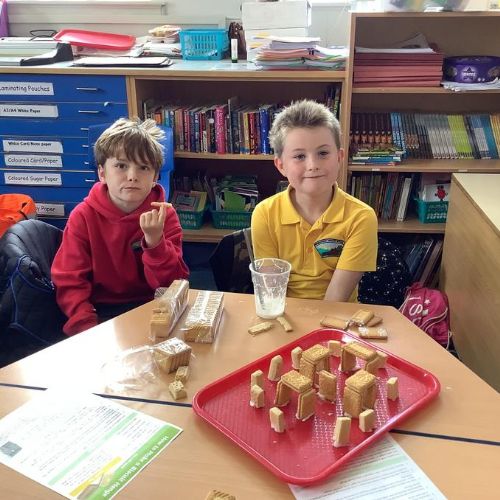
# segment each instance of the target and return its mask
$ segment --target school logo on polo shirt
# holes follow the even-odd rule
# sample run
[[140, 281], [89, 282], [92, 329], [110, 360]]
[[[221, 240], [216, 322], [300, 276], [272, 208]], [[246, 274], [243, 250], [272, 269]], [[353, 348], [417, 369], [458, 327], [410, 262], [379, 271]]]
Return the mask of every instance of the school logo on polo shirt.
[[345, 242], [342, 240], [328, 238], [326, 239], [322, 239], [315, 242], [314, 245], [317, 251], [321, 258], [336, 257], [340, 257]]

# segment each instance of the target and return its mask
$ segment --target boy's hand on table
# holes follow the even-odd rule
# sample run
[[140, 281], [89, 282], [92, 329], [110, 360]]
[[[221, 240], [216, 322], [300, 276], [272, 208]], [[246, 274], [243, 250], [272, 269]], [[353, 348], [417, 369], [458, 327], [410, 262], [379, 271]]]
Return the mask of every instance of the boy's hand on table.
[[163, 230], [166, 217], [167, 209], [172, 204], [164, 202], [152, 202], [151, 205], [158, 208], [154, 208], [150, 211], [142, 213], [140, 217], [140, 226], [144, 234], [146, 245], [149, 249], [155, 247], [161, 240], [163, 236]]

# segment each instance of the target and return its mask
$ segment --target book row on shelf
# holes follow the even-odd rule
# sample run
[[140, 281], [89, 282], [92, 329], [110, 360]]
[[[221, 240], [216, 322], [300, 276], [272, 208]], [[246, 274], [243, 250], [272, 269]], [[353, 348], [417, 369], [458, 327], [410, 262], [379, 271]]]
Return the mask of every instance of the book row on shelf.
[[352, 114], [350, 136], [351, 164], [375, 164], [396, 165], [405, 157], [417, 159], [498, 159], [500, 147], [500, 114], [439, 114], [417, 113], [368, 113], [356, 112]]
[[[238, 154], [273, 154], [268, 135], [275, 116], [287, 102], [269, 104], [241, 105], [237, 96], [229, 98], [227, 102], [200, 106], [186, 106], [170, 104], [160, 104], [151, 99], [143, 101], [143, 109], [144, 117], [154, 119], [158, 124], [171, 127], [174, 133], [174, 146], [176, 151], [183, 151], [199, 153]], [[339, 114], [341, 85], [331, 84], [325, 94], [323, 102], [337, 117]]]
[[[445, 204], [444, 209], [446, 215], [448, 199], [449, 174], [401, 173], [394, 172], [384, 173], [377, 172], [363, 173], [356, 172], [352, 174], [350, 184], [350, 194], [371, 206], [375, 211], [379, 219], [386, 220], [394, 220], [400, 222], [406, 220], [409, 208], [415, 200], [419, 199], [425, 203], [440, 203]], [[442, 222], [442, 212], [437, 212], [433, 221], [430, 215], [420, 222]]]

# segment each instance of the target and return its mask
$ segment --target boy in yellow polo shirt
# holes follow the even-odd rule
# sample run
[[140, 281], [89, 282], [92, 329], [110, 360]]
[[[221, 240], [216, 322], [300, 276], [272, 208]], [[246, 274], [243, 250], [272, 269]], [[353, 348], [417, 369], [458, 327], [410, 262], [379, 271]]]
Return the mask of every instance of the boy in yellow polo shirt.
[[275, 153], [274, 163], [279, 172], [289, 180], [288, 190], [270, 197], [258, 204], [253, 213], [251, 227], [255, 258], [274, 257], [289, 261], [292, 266], [287, 295], [293, 297], [323, 299], [335, 301], [357, 301], [357, 284], [364, 272], [376, 270], [377, 242], [377, 218], [372, 208], [341, 190], [336, 183], [344, 155], [340, 142], [340, 123], [325, 106], [309, 99], [291, 104], [276, 116], [270, 134], [270, 141]]

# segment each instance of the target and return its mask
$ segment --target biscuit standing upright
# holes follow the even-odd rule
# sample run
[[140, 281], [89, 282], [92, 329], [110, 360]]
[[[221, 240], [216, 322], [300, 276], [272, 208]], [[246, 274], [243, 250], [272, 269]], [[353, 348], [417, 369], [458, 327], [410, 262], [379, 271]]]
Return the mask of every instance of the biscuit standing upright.
[[280, 379], [283, 362], [283, 359], [281, 355], [275, 355], [271, 360], [268, 373], [268, 379], [272, 381], [276, 381]]

